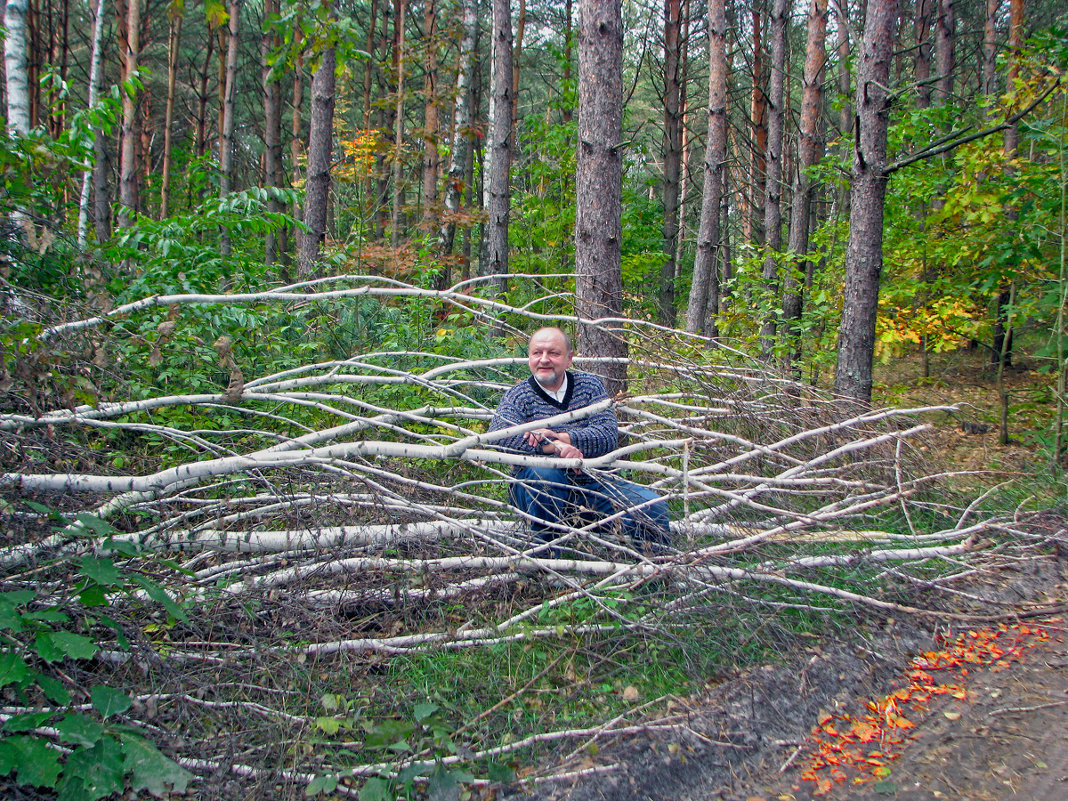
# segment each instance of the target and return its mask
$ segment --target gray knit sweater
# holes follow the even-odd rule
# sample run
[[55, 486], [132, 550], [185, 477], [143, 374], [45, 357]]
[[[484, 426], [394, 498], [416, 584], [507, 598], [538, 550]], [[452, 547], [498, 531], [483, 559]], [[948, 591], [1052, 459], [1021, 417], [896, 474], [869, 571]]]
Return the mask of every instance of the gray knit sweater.
[[[497, 407], [490, 426], [490, 432], [542, 419], [589, 406], [609, 397], [600, 378], [589, 373], [578, 371], [568, 371], [569, 383], [563, 402], [559, 402], [547, 394], [532, 376], [508, 390]], [[613, 409], [607, 408], [592, 415], [553, 428], [560, 433], [567, 432], [573, 445], [581, 451], [586, 459], [600, 456], [615, 449], [618, 443], [618, 422]], [[503, 450], [526, 454], [550, 455], [536, 451], [519, 435], [496, 441], [495, 446]]]

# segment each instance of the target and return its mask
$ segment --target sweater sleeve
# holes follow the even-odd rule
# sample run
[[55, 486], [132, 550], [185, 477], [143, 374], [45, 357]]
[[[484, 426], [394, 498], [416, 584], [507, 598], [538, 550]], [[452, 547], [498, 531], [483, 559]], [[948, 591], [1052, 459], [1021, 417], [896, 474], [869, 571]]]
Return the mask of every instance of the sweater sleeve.
[[[532, 420], [524, 411], [519, 401], [522, 394], [522, 383], [512, 388], [506, 392], [495, 411], [489, 429], [492, 432], [528, 422]], [[523, 435], [514, 435], [495, 442], [493, 446], [502, 450], [526, 454], [535, 454], [535, 449], [528, 445]]]
[[[615, 449], [618, 445], [618, 421], [614, 411], [610, 406], [590, 416], [561, 426], [561, 431], [565, 431], [570, 435], [571, 443], [581, 451], [586, 458], [599, 457]], [[600, 379], [590, 374], [579, 374], [571, 406], [572, 409], [582, 408], [607, 399], [608, 395]]]

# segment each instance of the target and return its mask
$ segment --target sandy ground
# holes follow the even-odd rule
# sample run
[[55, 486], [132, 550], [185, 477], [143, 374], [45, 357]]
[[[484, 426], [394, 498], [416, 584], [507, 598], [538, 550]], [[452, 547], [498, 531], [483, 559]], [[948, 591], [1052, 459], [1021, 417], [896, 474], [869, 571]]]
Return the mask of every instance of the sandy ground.
[[[501, 794], [502, 798], [542, 801], [779, 801], [896, 799], [900, 801], [1027, 799], [1031, 801], [1068, 801], [1068, 653], [1062, 621], [1047, 628], [1049, 638], [1006, 664], [971, 670], [964, 681], [966, 698], [939, 697], [911, 721], [915, 724], [880, 778], [855, 772], [827, 788], [802, 778], [815, 747], [810, 733], [827, 715], [860, 715], [869, 701], [885, 696], [904, 685], [912, 657], [938, 646], [946, 623], [928, 620], [891, 620], [858, 627], [856, 640], [820, 643], [781, 662], [736, 677], [700, 698], [679, 700], [685, 708], [685, 723], [670, 733], [653, 732], [637, 735], [604, 748], [584, 766], [560, 766], [561, 779]], [[1001, 598], [1018, 614], [1028, 616], [1038, 610], [1068, 622], [1068, 560], [1053, 554], [986, 577], [982, 589]]]

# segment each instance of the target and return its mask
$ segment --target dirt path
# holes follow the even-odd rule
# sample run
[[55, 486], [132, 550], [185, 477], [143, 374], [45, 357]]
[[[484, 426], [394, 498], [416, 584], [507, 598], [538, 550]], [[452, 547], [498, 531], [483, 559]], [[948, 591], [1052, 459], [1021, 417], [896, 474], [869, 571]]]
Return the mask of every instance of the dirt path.
[[[500, 798], [533, 801], [804, 801], [942, 800], [959, 801], [1066, 801], [1068, 797], [1068, 649], [1068, 562], [1053, 555], [1009, 567], [987, 578], [980, 590], [999, 597], [1004, 609], [1025, 615], [1038, 607], [1062, 619], [1043, 628], [1044, 639], [1019, 649], [1006, 634], [1005, 656], [931, 679], [935, 684], [961, 685], [940, 695], [935, 693], [920, 706], [896, 709], [909, 722], [897, 746], [875, 757], [884, 769], [877, 776], [870, 765], [845, 770], [843, 780], [818, 782], [832, 774], [826, 767], [813, 771], [813, 757], [821, 751], [811, 732], [823, 724], [844, 729], [871, 711], [871, 706], [916, 683], [916, 657], [947, 646], [947, 625], [926, 620], [885, 620], [874, 628], [861, 626], [855, 636], [822, 643], [779, 664], [753, 670], [724, 683], [702, 698], [679, 699], [678, 725], [671, 730], [657, 729], [616, 742], [581, 764], [561, 765], [534, 790], [505, 791]], [[951, 631], [954, 638], [968, 631], [965, 625]], [[1019, 625], [1030, 627], [1034, 620], [1026, 617]], [[865, 754], [881, 747], [867, 744]]]
[[915, 727], [892, 759], [878, 759], [886, 765], [877, 778], [868, 767], [844, 769], [841, 780], [828, 782], [828, 765], [812, 771], [813, 761], [821, 761], [821, 747], [809, 737], [785, 771], [765, 762], [719, 797], [725, 799], [781, 801], [896, 799], [900, 801], [931, 801], [935, 799], [958, 799], [962, 801], [1003, 801], [1010, 798], [1034, 801], [1063, 801], [1068, 798], [1068, 656], [1062, 620], [1049, 627], [1050, 638], [998, 664], [972, 669], [960, 683], [967, 697], [940, 696], [922, 715], [910, 718]]

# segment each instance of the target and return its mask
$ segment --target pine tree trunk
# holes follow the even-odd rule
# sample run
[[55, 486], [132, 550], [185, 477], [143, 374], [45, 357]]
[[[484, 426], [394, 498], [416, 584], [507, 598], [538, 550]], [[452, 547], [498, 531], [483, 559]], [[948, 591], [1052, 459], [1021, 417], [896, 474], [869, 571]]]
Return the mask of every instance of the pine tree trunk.
[[767, 124], [766, 65], [763, 38], [763, 0], [759, 0], [752, 8], [753, 80], [750, 117], [749, 172], [747, 212], [743, 221], [743, 236], [755, 246], [764, 243], [763, 218], [763, 204], [765, 191], [766, 155], [768, 132]]
[[441, 135], [439, 117], [439, 101], [437, 81], [438, 62], [436, 1], [427, 0], [424, 15], [425, 56], [424, 61], [424, 108], [422, 182], [422, 213], [423, 225], [428, 232], [436, 229], [440, 218], [437, 202], [441, 159], [439, 153]]
[[[277, 80], [272, 80], [268, 59], [273, 49], [278, 45], [277, 37], [274, 33], [264, 32], [261, 41], [262, 86], [263, 92], [264, 120], [264, 185], [269, 188], [280, 188], [284, 183], [281, 136], [281, 83]], [[265, 238], [265, 263], [272, 264], [278, 260], [280, 250], [284, 250], [284, 236], [279, 236], [272, 230]], [[264, 0], [264, 19], [278, 14], [279, 8], [278, 0]], [[282, 211], [282, 205], [272, 194], [268, 202], [268, 211], [275, 214]]]
[[403, 148], [404, 98], [405, 84], [405, 20], [407, 8], [407, 0], [394, 0], [395, 18], [395, 45], [397, 86], [394, 116], [394, 154], [392, 167], [391, 244], [393, 248], [399, 247], [403, 226], [404, 189], [402, 152]]
[[767, 251], [763, 264], [762, 274], [767, 302], [761, 329], [761, 356], [766, 361], [771, 361], [775, 347], [777, 327], [778, 289], [778, 265], [782, 248], [782, 215], [781, 206], [783, 183], [783, 150], [785, 119], [785, 88], [787, 25], [791, 0], [774, 0], [770, 22], [771, 32], [770, 72], [768, 106], [768, 134], [766, 156], [766, 177], [764, 201], [764, 232]]
[[305, 205], [303, 221], [308, 230], [300, 236], [299, 261], [299, 272], [302, 280], [320, 276], [321, 250], [326, 237], [327, 212], [330, 184], [330, 168], [333, 146], [333, 124], [335, 100], [336, 50], [329, 46], [321, 54], [321, 61], [314, 74], [311, 87], [311, 116], [309, 132]]
[[930, 107], [932, 94], [932, 86], [930, 82], [930, 75], [932, 55], [931, 32], [937, 0], [917, 0], [915, 16], [915, 39], [914, 76], [918, 86], [917, 107], [922, 109]]
[[511, 96], [513, 125], [518, 119], [518, 101], [520, 73], [520, 65], [527, 18], [527, 9], [526, 0], [519, 0], [518, 16], [512, 50], [512, 83]]
[[491, 63], [491, 87], [487, 142], [486, 147], [489, 163], [484, 190], [487, 219], [483, 241], [483, 268], [486, 274], [502, 276], [497, 280], [497, 290], [502, 293], [506, 288], [506, 276], [508, 272], [508, 236], [510, 205], [509, 173], [512, 159], [513, 127], [511, 94], [512, 88], [512, 28], [508, 0], [492, 0], [493, 16], [493, 29]]
[[783, 274], [783, 334], [786, 340], [783, 361], [785, 367], [790, 370], [799, 353], [803, 292], [801, 277], [807, 273], [806, 260], [799, 263], [792, 262], [807, 253], [809, 245], [809, 225], [813, 196], [813, 187], [809, 172], [819, 158], [821, 110], [823, 102], [822, 88], [826, 58], [826, 31], [828, 19], [828, 0], [810, 0], [807, 23], [806, 56], [804, 65], [797, 173], [792, 191], [791, 208], [791, 223], [787, 250], [792, 257]]
[[[234, 109], [239, 38], [240, 0], [230, 0], [227, 34], [227, 45], [225, 67], [225, 77], [221, 121], [219, 163], [220, 198], [224, 199], [232, 192], [233, 176], [233, 151]], [[231, 244], [228, 228], [222, 227], [220, 245], [221, 256], [229, 256], [231, 252]]]
[[170, 192], [172, 157], [172, 133], [179, 47], [181, 40], [182, 15], [176, 14], [170, 19], [168, 42], [167, 94], [164, 125], [164, 141], [162, 161], [161, 188], [161, 201], [160, 218], [166, 220], [170, 210]]
[[664, 221], [662, 230], [664, 259], [659, 275], [659, 319], [663, 324], [673, 327], [675, 323], [674, 281], [677, 243], [679, 231], [679, 208], [682, 137], [680, 104], [681, 100], [680, 59], [682, 42], [681, 35], [681, 0], [664, 0], [664, 69], [665, 75], [663, 160], [664, 164], [663, 189]]
[[939, 106], [952, 102], [954, 86], [956, 23], [956, 11], [953, 0], [937, 0], [937, 13], [935, 21], [935, 54], [938, 77], [935, 87], [934, 97]]
[[456, 222], [460, 209], [467, 178], [466, 167], [471, 147], [470, 139], [472, 79], [474, 64], [476, 36], [478, 24], [478, 0], [463, 0], [463, 33], [460, 45], [456, 83], [456, 98], [453, 117], [451, 147], [444, 201], [444, 213], [439, 233], [439, 252], [443, 267], [443, 286], [452, 285], [451, 259], [454, 246]]
[[726, 42], [727, 20], [725, 10], [725, 0], [709, 0], [709, 55], [710, 61], [708, 142], [706, 147], [701, 211], [692, 282], [687, 311], [687, 330], [713, 336], [717, 334], [716, 318], [719, 304], [719, 260], [721, 249], [721, 204], [724, 194], [727, 153], [727, 65]]
[[849, 236], [845, 257], [845, 283], [834, 387], [837, 394], [870, 405], [876, 320], [881, 270], [885, 195], [888, 181], [886, 151], [891, 96], [887, 89], [898, 14], [898, 0], [869, 0], [858, 73], [856, 102], [858, 127], [854, 147], [850, 201]]
[[622, 28], [620, 0], [580, 0], [579, 16], [578, 137], [576, 184], [575, 264], [576, 280], [576, 312], [580, 319], [577, 338], [580, 352], [589, 357], [615, 357], [618, 361], [597, 365], [592, 369], [604, 378], [609, 395], [625, 390], [627, 344], [617, 323], [592, 323], [602, 318], [620, 318], [622, 313], [621, 244], [622, 161], [621, 154], [622, 124]]

